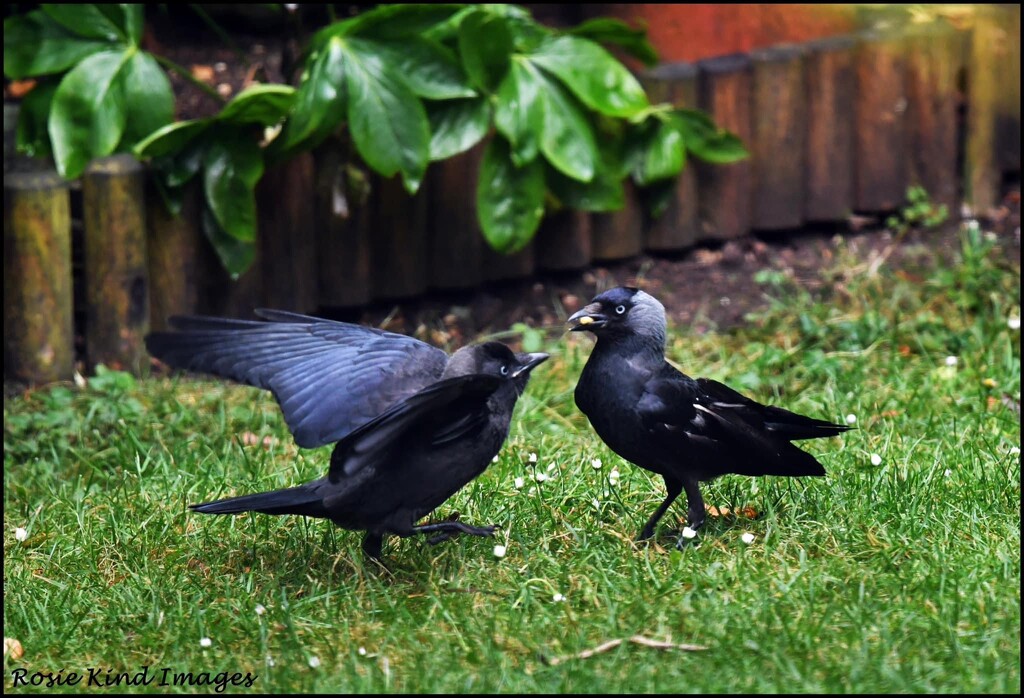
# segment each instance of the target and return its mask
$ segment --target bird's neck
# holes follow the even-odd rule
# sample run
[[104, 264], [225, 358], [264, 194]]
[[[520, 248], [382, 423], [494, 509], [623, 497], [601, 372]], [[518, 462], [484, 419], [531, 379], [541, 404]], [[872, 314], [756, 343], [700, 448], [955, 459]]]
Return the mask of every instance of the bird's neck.
[[612, 355], [629, 358], [646, 364], [659, 365], [664, 359], [664, 340], [657, 337], [633, 334], [620, 336], [602, 337], [598, 338], [594, 352], [603, 355]]

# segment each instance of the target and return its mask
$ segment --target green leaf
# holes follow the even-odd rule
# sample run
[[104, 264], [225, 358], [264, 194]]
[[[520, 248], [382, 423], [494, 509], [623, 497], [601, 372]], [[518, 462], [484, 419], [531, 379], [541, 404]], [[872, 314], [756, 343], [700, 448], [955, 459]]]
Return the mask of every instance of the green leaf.
[[735, 134], [725, 131], [720, 131], [703, 141], [687, 142], [687, 149], [700, 159], [711, 164], [729, 164], [740, 161], [750, 156], [742, 142]]
[[594, 18], [568, 30], [570, 34], [602, 43], [608, 43], [618, 45], [631, 55], [639, 59], [648, 67], [654, 66], [659, 60], [655, 50], [648, 40], [645, 29], [635, 29], [620, 20], [611, 18]]
[[627, 117], [634, 115], [649, 105], [646, 95], [636, 78], [621, 64], [599, 45], [589, 40], [568, 35], [561, 35], [548, 38], [529, 54], [531, 61], [558, 77], [580, 100], [590, 108], [610, 116]]
[[460, 25], [458, 35], [458, 46], [463, 65], [472, 83], [487, 92], [491, 93], [503, 78], [509, 66], [509, 59], [512, 49], [512, 38], [505, 18], [482, 11], [477, 11], [466, 16]]
[[510, 255], [526, 246], [535, 234], [544, 212], [544, 170], [541, 160], [535, 160], [518, 169], [513, 163], [510, 156], [508, 143], [498, 135], [488, 144], [483, 157], [479, 174], [477, 190], [477, 209], [484, 236], [493, 249]]
[[365, 47], [376, 52], [387, 65], [389, 70], [405, 79], [406, 83], [417, 95], [430, 99], [440, 100], [475, 96], [476, 92], [471, 86], [465, 73], [451, 52], [446, 48], [418, 37], [410, 37], [399, 41], [377, 41], [363, 40]]
[[86, 38], [99, 40], [111, 43], [126, 42], [127, 35], [123, 28], [113, 21], [95, 4], [41, 4], [41, 9], [51, 18], [72, 33]]
[[295, 98], [295, 90], [292, 86], [277, 84], [254, 84], [240, 93], [225, 106], [216, 118], [218, 121], [234, 124], [256, 123], [266, 126], [272, 126], [281, 121], [291, 108]]
[[119, 76], [125, 97], [125, 107], [126, 123], [123, 140], [130, 144], [134, 144], [171, 122], [174, 116], [174, 97], [170, 82], [156, 61], [150, 54], [141, 51], [134, 53], [121, 70]]
[[413, 4], [383, 4], [354, 18], [347, 27], [347, 33], [354, 35], [385, 39], [401, 38], [421, 35], [437, 25], [442, 24], [465, 7], [460, 4]]
[[25, 15], [10, 17], [4, 21], [4, 74], [11, 79], [20, 79], [63, 72], [93, 54], [108, 48], [110, 44], [80, 38], [70, 33], [38, 9]]
[[119, 25], [124, 29], [127, 39], [131, 45], [138, 46], [141, 40], [144, 29], [144, 6], [141, 4], [134, 3], [130, 4], [120, 4], [119, 7], [122, 13], [122, 19]]
[[222, 264], [231, 276], [234, 281], [251, 266], [255, 257], [255, 243], [251, 241], [244, 241], [230, 235], [221, 228], [216, 217], [206, 205], [202, 207], [201, 221], [204, 232], [214, 248]]
[[620, 210], [625, 206], [625, 193], [622, 178], [609, 171], [601, 169], [590, 182], [582, 182], [565, 176], [553, 168], [549, 168], [546, 174], [547, 185], [553, 195], [564, 205], [577, 210], [596, 212], [608, 212]]
[[346, 107], [344, 86], [345, 74], [345, 57], [341, 38], [333, 37], [327, 43], [322, 51], [316, 56], [296, 94], [294, 109], [285, 124], [282, 132], [272, 146], [274, 152], [284, 152], [300, 146], [315, 147], [344, 120]]
[[348, 69], [345, 74], [349, 126], [356, 149], [369, 166], [388, 178], [401, 171], [406, 190], [413, 194], [419, 187], [429, 159], [430, 133], [429, 123], [422, 103], [401, 78], [389, 71], [381, 59], [357, 39], [351, 39], [347, 47]]
[[229, 235], [241, 241], [251, 242], [255, 240], [257, 225], [257, 212], [255, 198], [255, 186], [262, 175], [264, 166], [261, 149], [255, 141], [247, 137], [241, 130], [220, 128], [216, 138], [209, 138], [203, 164], [204, 189], [207, 203], [221, 228]]
[[125, 115], [123, 94], [117, 77], [128, 55], [122, 51], [105, 51], [91, 55], [66, 74], [55, 92], [49, 119], [49, 129], [56, 165], [62, 176], [71, 180], [80, 176], [91, 158], [109, 155], [117, 146], [125, 129]]
[[30, 92], [23, 98], [19, 108], [16, 135], [16, 146], [18, 151], [33, 157], [47, 157], [52, 151], [48, 129], [48, 119], [54, 94], [60, 81], [51, 78], [40, 80]]
[[527, 61], [514, 58], [509, 70], [499, 86], [496, 96], [495, 123], [497, 130], [505, 136], [512, 146], [511, 156], [515, 164], [519, 166], [531, 161], [537, 156], [539, 145], [539, 138], [544, 129], [545, 101], [539, 96], [544, 87], [543, 80], [537, 69]]
[[486, 99], [480, 97], [472, 99], [450, 100], [426, 105], [431, 128], [430, 157], [432, 161], [442, 160], [468, 150], [481, 141], [488, 131], [490, 120], [490, 106]]
[[539, 73], [540, 94], [544, 107], [544, 119], [540, 139], [540, 150], [548, 161], [564, 174], [581, 181], [588, 181], [593, 177], [599, 161], [599, 157], [593, 131], [578, 103], [556, 82]]
[[633, 171], [635, 181], [642, 186], [660, 180], [672, 178], [680, 173], [685, 163], [685, 151], [683, 135], [673, 123], [653, 118], [654, 123], [645, 138], [640, 159]]
[[212, 122], [210, 119], [201, 119], [176, 122], [167, 125], [152, 133], [134, 146], [133, 151], [136, 157], [140, 159], [167, 157], [176, 154], [183, 150], [186, 145], [209, 127]]

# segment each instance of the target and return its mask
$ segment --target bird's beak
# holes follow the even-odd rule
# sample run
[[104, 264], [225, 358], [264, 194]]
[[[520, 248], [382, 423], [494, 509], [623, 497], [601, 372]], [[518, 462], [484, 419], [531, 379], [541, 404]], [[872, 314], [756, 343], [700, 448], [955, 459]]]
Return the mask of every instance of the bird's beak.
[[521, 354], [517, 356], [517, 360], [520, 362], [521, 366], [512, 373], [512, 377], [515, 378], [530, 371], [535, 367], [549, 358], [549, 354], [540, 352], [542, 353], [535, 353]]
[[580, 310], [568, 318], [567, 323], [570, 324], [570, 331], [582, 331], [598, 329], [604, 326], [607, 322], [607, 317], [601, 312], [602, 308], [600, 303], [591, 303]]

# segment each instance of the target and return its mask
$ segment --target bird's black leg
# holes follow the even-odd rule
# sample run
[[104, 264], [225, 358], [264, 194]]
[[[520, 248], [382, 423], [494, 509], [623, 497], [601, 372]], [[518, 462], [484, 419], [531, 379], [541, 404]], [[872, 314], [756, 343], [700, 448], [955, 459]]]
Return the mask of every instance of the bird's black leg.
[[662, 503], [648, 521], [636, 539], [638, 541], [645, 540], [649, 538], [653, 535], [655, 526], [681, 492], [683, 487], [682, 482], [666, 475], [664, 475], [667, 491], [666, 499]]
[[383, 535], [371, 532], [367, 532], [362, 541], [362, 548], [365, 554], [372, 559], [379, 560], [382, 554]]
[[428, 539], [428, 543], [432, 545], [442, 542], [451, 538], [459, 533], [484, 537], [491, 536], [498, 526], [492, 525], [481, 527], [475, 527], [459, 522], [441, 522], [414, 526], [412, 530], [416, 533], [423, 533], [440, 532], [439, 534]]
[[[706, 515], [705, 504], [699, 489], [699, 481], [695, 479], [691, 480], [683, 480], [683, 486], [687, 493], [688, 523], [688, 527], [695, 532], [705, 523]], [[676, 548], [681, 549], [691, 540], [681, 535], [677, 541]]]

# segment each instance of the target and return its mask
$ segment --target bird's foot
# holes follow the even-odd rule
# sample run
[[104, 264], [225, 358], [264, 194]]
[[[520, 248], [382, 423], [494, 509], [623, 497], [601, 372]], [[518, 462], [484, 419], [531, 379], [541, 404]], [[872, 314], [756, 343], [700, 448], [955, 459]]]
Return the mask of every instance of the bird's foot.
[[416, 530], [421, 533], [439, 531], [441, 532], [427, 540], [428, 544], [435, 545], [441, 542], [451, 539], [461, 533], [483, 537], [491, 536], [498, 527], [497, 525], [491, 525], [480, 527], [472, 526], [458, 522], [440, 522], [442, 523], [428, 524], [416, 527]]
[[699, 546], [699, 542], [697, 528], [686, 526], [682, 531], [675, 545], [676, 550], [682, 550], [691, 545], [695, 547]]

